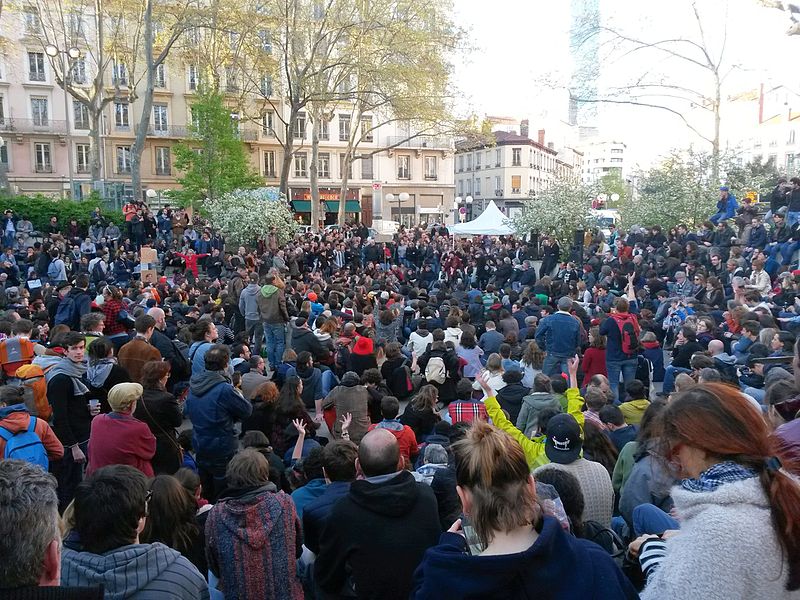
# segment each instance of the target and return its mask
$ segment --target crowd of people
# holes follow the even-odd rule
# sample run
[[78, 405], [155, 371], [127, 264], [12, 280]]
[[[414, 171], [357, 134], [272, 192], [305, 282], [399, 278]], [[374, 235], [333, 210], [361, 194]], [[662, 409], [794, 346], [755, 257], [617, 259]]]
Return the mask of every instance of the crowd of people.
[[[5, 598], [557, 598], [800, 598], [800, 419], [799, 273], [797, 263], [800, 181], [779, 182], [767, 213], [722, 189], [718, 214], [696, 227], [591, 230], [581, 246], [563, 250], [555, 238], [452, 237], [443, 225], [402, 228], [390, 241], [377, 241], [358, 223], [289, 238], [272, 229], [254, 246], [230, 247], [212, 226], [181, 211], [126, 204], [125, 223], [113, 224], [97, 209], [86, 232], [72, 223], [37, 234], [26, 219], [6, 210], [0, 278], [0, 593]], [[140, 264], [154, 249], [157, 261]]]

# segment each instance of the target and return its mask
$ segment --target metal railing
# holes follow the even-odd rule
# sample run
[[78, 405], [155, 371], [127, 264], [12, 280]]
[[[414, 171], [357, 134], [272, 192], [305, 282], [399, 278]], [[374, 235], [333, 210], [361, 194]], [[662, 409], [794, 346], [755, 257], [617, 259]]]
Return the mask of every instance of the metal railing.
[[67, 134], [66, 120], [54, 120], [50, 119], [44, 120], [36, 120], [28, 118], [0, 118], [0, 132], [38, 133], [45, 134]]
[[408, 140], [406, 136], [388, 136], [386, 139], [386, 146], [401, 148], [420, 148], [443, 149], [450, 149], [452, 145], [451, 140], [443, 138], [421, 137], [416, 137]]

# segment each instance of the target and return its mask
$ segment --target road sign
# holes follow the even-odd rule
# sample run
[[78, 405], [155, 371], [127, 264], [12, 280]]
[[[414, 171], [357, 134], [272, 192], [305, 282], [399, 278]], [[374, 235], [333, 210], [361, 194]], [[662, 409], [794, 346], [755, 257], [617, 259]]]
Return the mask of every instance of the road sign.
[[466, 207], [460, 207], [459, 210], [460, 214], [466, 214], [467, 210]]
[[372, 188], [374, 191], [378, 191], [382, 189], [382, 183], [380, 182], [376, 182], [372, 184]]

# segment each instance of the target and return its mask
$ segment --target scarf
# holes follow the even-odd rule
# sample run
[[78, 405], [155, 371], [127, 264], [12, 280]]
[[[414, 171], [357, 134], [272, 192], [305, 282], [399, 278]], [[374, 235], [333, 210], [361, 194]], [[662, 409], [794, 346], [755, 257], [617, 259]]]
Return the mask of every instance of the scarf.
[[725, 461], [714, 465], [700, 474], [698, 478], [694, 479], [684, 479], [681, 484], [684, 489], [695, 493], [710, 492], [715, 490], [723, 484], [737, 482], [757, 476], [757, 472], [732, 461]]
[[66, 375], [71, 378], [73, 382], [74, 394], [80, 396], [87, 394], [89, 390], [82, 380], [87, 371], [87, 362], [76, 363], [65, 357], [44, 355], [38, 357], [34, 360], [34, 364], [40, 365], [45, 373], [46, 381], [49, 383], [55, 376], [61, 374]]
[[107, 379], [113, 367], [117, 362], [116, 358], [111, 357], [102, 359], [89, 366], [87, 372], [87, 378], [90, 385], [95, 388], [99, 388], [103, 386]]

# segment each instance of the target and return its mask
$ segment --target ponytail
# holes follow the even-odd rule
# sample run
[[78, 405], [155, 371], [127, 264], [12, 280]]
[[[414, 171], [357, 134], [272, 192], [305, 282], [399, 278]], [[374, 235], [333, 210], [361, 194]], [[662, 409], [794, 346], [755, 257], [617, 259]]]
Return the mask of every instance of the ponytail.
[[[786, 553], [789, 570], [786, 586], [787, 591], [794, 591], [800, 589], [800, 486], [781, 465], [779, 459], [774, 456], [766, 460], [766, 465], [760, 473], [760, 480], [769, 500], [771, 517], [773, 527], [783, 548]], [[769, 464], [774, 462], [778, 464]]]

